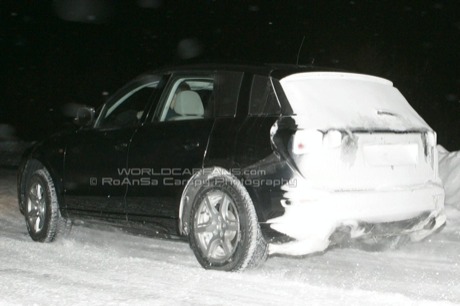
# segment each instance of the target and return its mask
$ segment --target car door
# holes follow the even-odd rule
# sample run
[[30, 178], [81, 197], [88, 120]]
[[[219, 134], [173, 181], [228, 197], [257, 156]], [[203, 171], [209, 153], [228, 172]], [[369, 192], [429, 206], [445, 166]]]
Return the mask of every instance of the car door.
[[[135, 221], [143, 220], [147, 217], [177, 218], [179, 211], [180, 199], [182, 192], [191, 176], [202, 168], [209, 140], [216, 117], [221, 113], [226, 112], [234, 116], [239, 89], [243, 73], [209, 72], [198, 73], [177, 73], [172, 75], [161, 97], [159, 106], [151, 121], [138, 129], [133, 137], [128, 158], [128, 167], [132, 172], [132, 177], [140, 183], [129, 185], [126, 200], [128, 219]], [[227, 87], [227, 91], [222, 91], [222, 87]], [[226, 96], [222, 100], [219, 96]]]
[[122, 219], [125, 215], [125, 203], [124, 199], [129, 182], [126, 179], [125, 171], [127, 164], [127, 155], [131, 139], [134, 132], [146, 118], [149, 102], [154, 96], [160, 80], [159, 76], [148, 75], [137, 79], [123, 88], [109, 101], [104, 105], [98, 118], [93, 127], [79, 129], [68, 143], [65, 158], [64, 183], [66, 208], [70, 213], [81, 214], [100, 215], [104, 213], [116, 215]]
[[129, 186], [127, 196], [127, 211], [131, 219], [135, 220], [137, 216], [150, 216], [169, 217], [177, 215], [178, 207], [177, 203], [186, 180], [191, 177], [194, 170], [201, 168], [208, 140], [214, 121], [211, 104], [214, 84], [214, 75], [203, 73], [201, 74], [177, 74], [172, 76], [161, 98], [160, 106], [151, 122], [139, 128], [133, 137], [128, 158], [128, 167], [133, 183]]

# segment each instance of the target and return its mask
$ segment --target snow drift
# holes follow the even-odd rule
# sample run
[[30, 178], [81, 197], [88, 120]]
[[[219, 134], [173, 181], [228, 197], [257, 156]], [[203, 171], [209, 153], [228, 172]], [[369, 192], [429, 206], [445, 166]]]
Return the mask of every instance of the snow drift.
[[452, 206], [460, 210], [460, 151], [448, 152], [445, 148], [438, 144], [439, 160], [439, 174], [444, 186], [445, 190], [445, 206]]

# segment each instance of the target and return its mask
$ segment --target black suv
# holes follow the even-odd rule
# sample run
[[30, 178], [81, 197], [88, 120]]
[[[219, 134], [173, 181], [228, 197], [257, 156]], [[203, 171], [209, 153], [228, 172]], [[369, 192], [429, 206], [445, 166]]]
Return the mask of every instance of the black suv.
[[161, 236], [186, 238], [200, 263], [204, 268], [234, 271], [256, 266], [273, 253], [301, 255], [324, 250], [340, 235], [370, 241], [404, 236], [414, 240], [421, 240], [444, 224], [444, 192], [437, 174], [436, 135], [388, 80], [365, 75], [321, 70], [309, 67], [288, 66], [196, 65], [160, 70], [141, 75], [114, 94], [97, 114], [89, 107], [80, 108], [76, 120], [78, 130], [59, 133], [37, 144], [25, 154], [18, 173], [19, 206], [34, 241], [50, 242], [68, 229], [74, 219], [97, 219], [137, 227], [147, 228]]

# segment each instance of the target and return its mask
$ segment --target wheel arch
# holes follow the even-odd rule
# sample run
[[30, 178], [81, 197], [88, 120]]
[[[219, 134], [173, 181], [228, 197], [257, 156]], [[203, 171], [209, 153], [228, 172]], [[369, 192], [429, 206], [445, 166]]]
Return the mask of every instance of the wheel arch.
[[189, 180], [182, 193], [179, 210], [179, 225], [178, 223], [179, 231], [180, 235], [188, 235], [190, 228], [188, 222], [190, 216], [191, 210], [192, 205], [198, 192], [203, 185], [211, 179], [218, 176], [223, 175], [232, 175], [229, 171], [221, 167], [216, 166], [212, 167], [204, 168], [194, 174]]
[[62, 187], [61, 180], [58, 180], [59, 176], [53, 167], [48, 163], [36, 156], [31, 157], [24, 161], [20, 169], [18, 176], [18, 199], [20, 211], [23, 215], [25, 206], [25, 197], [27, 185], [28, 178], [37, 170], [45, 168], [50, 175], [53, 181], [58, 199], [59, 203], [62, 203]]

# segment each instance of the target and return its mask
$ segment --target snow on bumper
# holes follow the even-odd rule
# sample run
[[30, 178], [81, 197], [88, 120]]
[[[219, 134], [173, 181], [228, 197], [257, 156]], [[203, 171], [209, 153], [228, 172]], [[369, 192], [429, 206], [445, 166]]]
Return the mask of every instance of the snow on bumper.
[[331, 242], [331, 236], [337, 229], [348, 227], [351, 239], [368, 235], [383, 236], [387, 235], [406, 234], [414, 241], [418, 241], [426, 237], [443, 226], [446, 221], [444, 213], [444, 190], [439, 183], [430, 182], [426, 184], [408, 188], [373, 190], [323, 192], [306, 188], [298, 188], [287, 190], [283, 204], [286, 214], [268, 221], [271, 228], [294, 239], [294, 241], [282, 244], [270, 244], [270, 254], [304, 255], [325, 250]]

